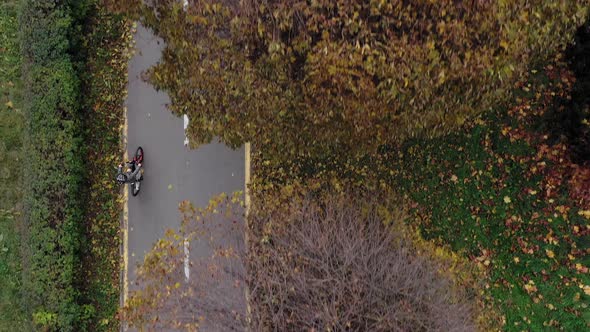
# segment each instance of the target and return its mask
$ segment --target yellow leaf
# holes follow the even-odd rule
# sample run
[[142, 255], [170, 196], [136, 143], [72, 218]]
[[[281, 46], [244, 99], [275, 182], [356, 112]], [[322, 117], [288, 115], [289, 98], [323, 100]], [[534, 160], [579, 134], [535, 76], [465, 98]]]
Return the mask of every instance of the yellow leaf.
[[9, 101], [4, 104], [9, 108], [13, 108], [13, 105], [12, 101]]
[[585, 294], [590, 296], [590, 286], [586, 285], [583, 288]]
[[545, 250], [548, 257], [550, 258], [554, 258], [555, 256], [554, 252], [551, 250], [547, 249]]
[[519, 257], [514, 257], [513, 259], [515, 263], [519, 263], [520, 261]]
[[580, 210], [579, 212], [578, 210], [578, 215], [580, 215], [588, 219], [590, 219], [590, 210]]
[[528, 283], [524, 285], [525, 290], [529, 293], [533, 293], [537, 291], [537, 289], [534, 283], [535, 282], [531, 280], [530, 279]]
[[510, 197], [506, 196], [505, 195], [503, 199], [506, 204], [511, 203], [511, 201]]

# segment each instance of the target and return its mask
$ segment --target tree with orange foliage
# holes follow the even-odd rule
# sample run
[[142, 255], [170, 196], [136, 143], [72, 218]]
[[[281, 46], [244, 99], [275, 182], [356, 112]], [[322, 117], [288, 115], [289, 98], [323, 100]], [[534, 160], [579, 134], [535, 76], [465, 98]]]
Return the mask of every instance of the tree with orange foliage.
[[127, 12], [151, 29], [166, 42], [162, 61], [149, 71], [149, 79], [159, 89], [167, 91], [171, 98], [170, 109], [177, 115], [188, 114], [192, 120], [188, 131], [194, 144], [209, 142], [215, 136], [234, 148], [249, 140], [262, 147], [274, 158], [288, 160], [295, 156], [318, 155], [328, 152], [351, 154], [364, 153], [383, 145], [396, 145], [409, 137], [424, 134], [432, 136], [447, 132], [460, 126], [464, 121], [505, 101], [515, 81], [534, 63], [547, 58], [564, 47], [587, 15], [588, 0], [557, 1], [549, 0], [520, 1], [456, 0], [427, 1], [273, 0], [190, 0], [187, 5], [175, 0], [111, 0], [115, 6]]

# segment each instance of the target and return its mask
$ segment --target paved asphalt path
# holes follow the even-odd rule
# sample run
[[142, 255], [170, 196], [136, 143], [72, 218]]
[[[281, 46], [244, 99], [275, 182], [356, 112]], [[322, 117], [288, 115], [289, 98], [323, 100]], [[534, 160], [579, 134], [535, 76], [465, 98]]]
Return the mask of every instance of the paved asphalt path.
[[[133, 155], [137, 146], [142, 146], [145, 154], [144, 167], [145, 171], [140, 193], [137, 197], [129, 195], [128, 208], [128, 279], [129, 289], [133, 291], [133, 283], [137, 263], [142, 261], [145, 253], [150, 250], [155, 241], [163, 236], [166, 229], [171, 228], [178, 229], [180, 225], [179, 201], [189, 200], [197, 206], [206, 206], [211, 197], [222, 192], [230, 193], [234, 191], [244, 189], [244, 150], [231, 150], [222, 144], [214, 143], [203, 146], [195, 150], [189, 150], [183, 143], [185, 139], [183, 119], [174, 116], [164, 107], [170, 100], [165, 93], [157, 92], [140, 78], [141, 73], [159, 60], [163, 46], [162, 41], [154, 37], [150, 31], [139, 25], [135, 37], [137, 52], [130, 62], [127, 105], [128, 113], [128, 134], [127, 139], [129, 156]], [[210, 255], [210, 248], [203, 244], [190, 245], [190, 257]]]

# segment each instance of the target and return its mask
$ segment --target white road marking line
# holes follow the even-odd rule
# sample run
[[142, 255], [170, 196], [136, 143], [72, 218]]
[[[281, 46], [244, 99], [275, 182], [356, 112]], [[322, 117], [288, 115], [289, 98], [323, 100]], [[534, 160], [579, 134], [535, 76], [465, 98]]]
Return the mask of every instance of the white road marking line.
[[184, 141], [184, 146], [188, 146], [189, 145], [189, 141], [187, 135], [187, 130], [189, 123], [189, 117], [185, 114], [183, 115], [184, 129], [185, 138]]
[[185, 277], [186, 281], [188, 281], [190, 277], [189, 260], [189, 243], [188, 238], [185, 237], [184, 242], [184, 269]]

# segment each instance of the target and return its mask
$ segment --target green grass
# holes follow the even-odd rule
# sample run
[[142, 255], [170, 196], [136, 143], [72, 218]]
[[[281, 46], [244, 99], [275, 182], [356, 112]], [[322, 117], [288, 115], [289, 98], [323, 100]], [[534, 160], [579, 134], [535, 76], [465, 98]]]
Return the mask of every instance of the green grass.
[[[414, 141], [406, 146], [398, 166], [400, 171], [395, 178], [398, 185], [419, 206], [414, 210], [422, 235], [427, 239], [448, 245], [479, 263], [487, 276], [484, 291], [506, 320], [504, 329], [508, 331], [560, 329], [567, 331], [584, 331], [590, 319], [590, 287], [590, 275], [582, 270], [590, 265], [590, 259], [585, 251], [588, 247], [589, 221], [577, 212], [581, 210], [570, 197], [567, 182], [559, 177], [565, 176], [565, 163], [552, 155], [563, 156], [558, 145], [549, 148], [548, 154], [537, 154], [547, 142], [541, 134], [532, 132], [522, 137], [506, 127], [525, 129], [538, 128], [543, 115], [550, 106], [542, 98], [552, 91], [558, 95], [568, 93], [559, 88], [559, 77], [552, 81], [541, 74], [531, 77], [531, 86], [517, 92], [520, 105], [531, 105], [527, 111], [535, 116], [509, 116], [505, 110], [489, 114], [470, 128], [460, 133], [433, 140]], [[547, 181], [554, 181], [556, 187], [547, 195]]]
[[12, 211], [0, 210], [0, 331], [22, 331], [26, 330], [27, 320], [22, 309], [21, 294], [22, 281], [20, 273], [21, 269], [20, 264], [20, 244], [18, 232], [16, 228], [17, 214]]
[[383, 147], [378, 153], [350, 159], [344, 154], [333, 153], [314, 160], [305, 158], [277, 166], [263, 151], [255, 151], [253, 158], [254, 174], [263, 174], [253, 181], [254, 195], [272, 194], [275, 187], [304, 182], [319, 189], [331, 186], [390, 190], [406, 196], [412, 213], [408, 222], [417, 227], [425, 239], [450, 248], [480, 266], [483, 280], [482, 299], [486, 304], [482, 319], [489, 320], [493, 326], [497, 316], [506, 331], [539, 331], [550, 330], [583, 331], [590, 320], [590, 276], [586, 270], [590, 265], [588, 250], [590, 246], [590, 221], [578, 212], [590, 209], [588, 205], [578, 205], [568, 181], [572, 174], [564, 144], [552, 145], [548, 137], [544, 137], [547, 129], [555, 125], [548, 114], [555, 109], [556, 97], [567, 97], [573, 81], [570, 72], [562, 65], [532, 73], [527, 82], [515, 88], [513, 101], [507, 106], [488, 113], [456, 133], [434, 139], [422, 139], [409, 142], [400, 150]]
[[3, 184], [0, 188], [0, 208], [9, 209], [18, 201], [19, 195], [17, 189], [19, 178], [16, 166], [22, 145], [23, 116], [20, 106], [20, 59], [18, 39], [17, 35], [18, 25], [16, 14], [16, 1], [0, 3], [0, 131], [0, 176]]
[[18, 1], [3, 1], [0, 5], [0, 183], [0, 248], [0, 331], [18, 331], [27, 329], [27, 320], [22, 309], [21, 294], [22, 284], [21, 273], [20, 238], [17, 226], [20, 220], [21, 194], [19, 187], [21, 179], [19, 169], [21, 165], [22, 151], [22, 144], [23, 116], [20, 110], [20, 59], [17, 33], [18, 29], [16, 5]]

